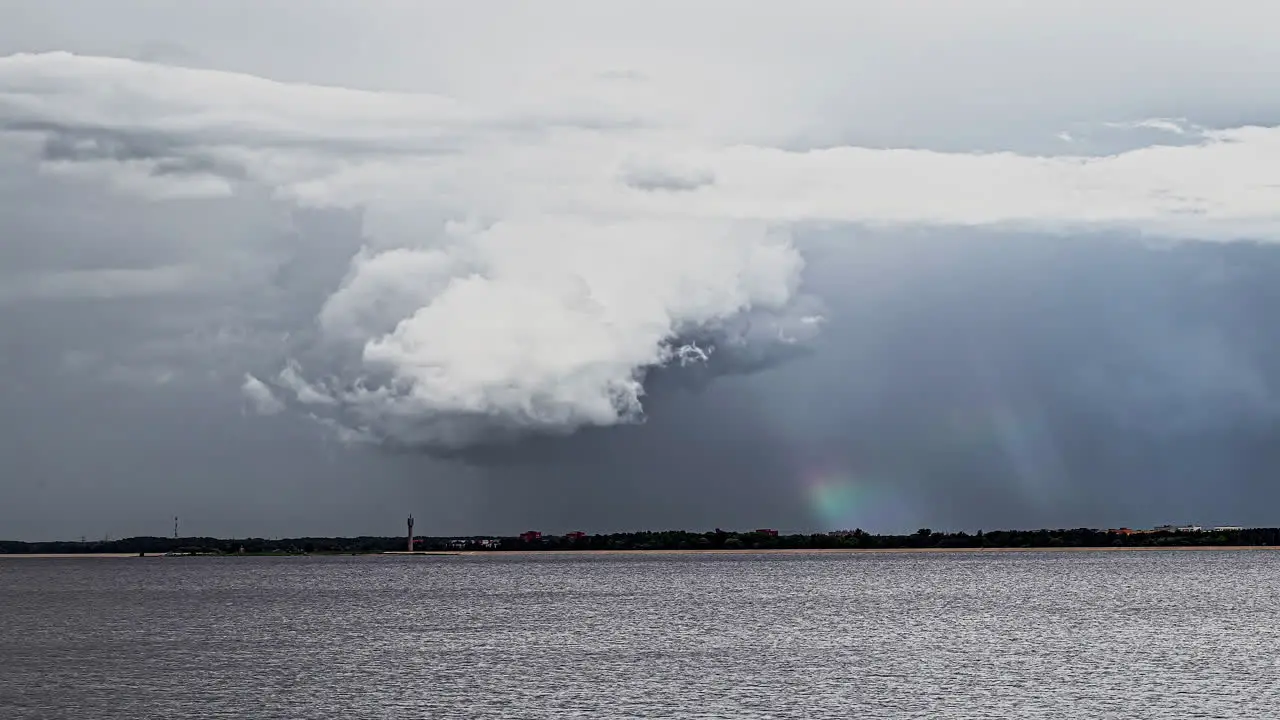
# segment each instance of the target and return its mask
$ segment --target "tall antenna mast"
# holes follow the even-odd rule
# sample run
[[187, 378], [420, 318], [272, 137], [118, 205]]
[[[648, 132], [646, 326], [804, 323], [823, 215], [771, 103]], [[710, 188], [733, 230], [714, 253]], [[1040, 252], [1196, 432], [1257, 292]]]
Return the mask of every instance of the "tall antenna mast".
[[178, 538], [179, 527], [178, 522], [178, 518], [176, 515], [174, 518], [174, 527], [173, 534], [174, 540]]

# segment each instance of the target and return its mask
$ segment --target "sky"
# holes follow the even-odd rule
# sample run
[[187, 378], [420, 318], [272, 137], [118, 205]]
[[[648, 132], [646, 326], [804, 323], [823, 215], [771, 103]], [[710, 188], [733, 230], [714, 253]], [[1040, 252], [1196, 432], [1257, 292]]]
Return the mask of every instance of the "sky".
[[230, 536], [397, 534], [410, 512], [427, 535], [771, 527], [787, 531], [1149, 526], [1164, 523], [1279, 525], [1280, 369], [1280, 245], [1280, 46], [1270, 40], [1280, 8], [1266, 1], [1074, 2], [867, 0], [860, 2], [399, 2], [0, 0], [0, 510], [0, 537], [29, 540], [169, 533], [178, 515], [184, 534]]

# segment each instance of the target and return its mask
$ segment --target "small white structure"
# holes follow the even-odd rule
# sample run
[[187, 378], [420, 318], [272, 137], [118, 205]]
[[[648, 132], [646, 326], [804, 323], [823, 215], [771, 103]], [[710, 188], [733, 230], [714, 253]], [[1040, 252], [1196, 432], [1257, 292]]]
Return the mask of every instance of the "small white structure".
[[1219, 532], [1233, 532], [1245, 530], [1242, 526], [1216, 526], [1212, 528], [1212, 531]]

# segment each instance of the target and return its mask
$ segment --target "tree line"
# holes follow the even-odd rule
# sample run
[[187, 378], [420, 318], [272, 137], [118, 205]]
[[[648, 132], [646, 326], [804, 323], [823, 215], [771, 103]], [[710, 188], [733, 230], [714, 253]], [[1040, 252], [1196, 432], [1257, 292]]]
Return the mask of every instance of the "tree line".
[[[647, 531], [576, 536], [510, 537], [420, 537], [415, 539], [415, 550], [496, 552], [542, 550], [627, 550], [886, 549], [1079, 548], [1189, 546], [1280, 546], [1280, 528], [1187, 532], [1122, 532], [1082, 528], [1051, 530], [1006, 530], [983, 532], [936, 532], [926, 528], [909, 535], [876, 535], [859, 530], [837, 533], [779, 534], [763, 531], [739, 532], [716, 529], [710, 532], [670, 531]], [[406, 550], [406, 537], [353, 537], [243, 538], [239, 539], [140, 537], [88, 542], [55, 541], [51, 542], [0, 541], [0, 553], [17, 554], [123, 553], [256, 554], [363, 554]]]

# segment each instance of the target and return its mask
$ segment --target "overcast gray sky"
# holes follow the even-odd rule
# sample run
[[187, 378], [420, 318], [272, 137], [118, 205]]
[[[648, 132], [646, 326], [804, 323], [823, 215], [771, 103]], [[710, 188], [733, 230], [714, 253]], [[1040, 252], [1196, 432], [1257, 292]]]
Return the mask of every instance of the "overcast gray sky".
[[220, 535], [395, 534], [409, 511], [426, 534], [771, 526], [789, 530], [1148, 525], [1167, 521], [1275, 525], [1280, 331], [1275, 330], [1280, 266], [1280, 46], [1271, 39], [1280, 11], [1270, 2], [922, 2], [667, 3], [195, 2], [0, 2], [0, 538], [31, 539], [165, 534], [178, 514], [187, 533]]

